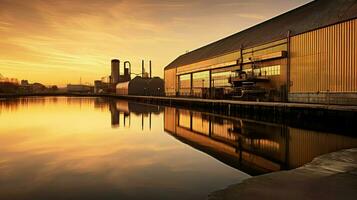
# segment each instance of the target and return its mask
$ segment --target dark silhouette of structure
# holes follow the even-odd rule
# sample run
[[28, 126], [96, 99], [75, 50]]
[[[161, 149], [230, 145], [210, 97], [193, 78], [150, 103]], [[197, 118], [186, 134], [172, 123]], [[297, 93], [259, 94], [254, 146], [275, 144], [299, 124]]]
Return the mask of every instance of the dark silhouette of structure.
[[141, 77], [137, 76], [133, 79], [129, 81], [118, 83], [116, 87], [116, 93], [120, 95], [129, 95], [150, 96], [164, 96], [164, 80], [158, 77], [156, 77], [152, 78], [152, 62], [150, 59], [149, 64], [149, 72], [148, 74], [145, 70], [145, 62], [146, 61], [142, 60], [142, 70]]

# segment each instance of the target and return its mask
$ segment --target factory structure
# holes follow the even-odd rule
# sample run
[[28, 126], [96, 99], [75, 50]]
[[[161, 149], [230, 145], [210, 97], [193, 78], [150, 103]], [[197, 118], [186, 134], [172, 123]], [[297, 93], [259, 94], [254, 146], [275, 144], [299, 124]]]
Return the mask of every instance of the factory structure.
[[166, 96], [185, 96], [203, 98], [225, 98], [241, 100], [255, 100], [310, 103], [341, 104], [357, 105], [357, 0], [316, 0], [286, 13], [230, 36], [180, 56], [164, 68], [165, 90]]
[[[119, 95], [126, 95], [149, 96], [164, 96], [164, 80], [158, 77], [152, 77], [152, 63], [153, 62], [149, 61], [149, 74], [145, 69], [145, 62], [146, 61], [142, 60], [141, 73], [139, 74], [132, 73], [131, 67], [131, 63], [128, 61], [124, 61], [122, 68], [120, 64], [121, 62], [117, 59], [113, 59], [111, 62], [111, 75], [107, 78], [105, 77], [100, 80], [96, 80], [94, 83], [94, 93], [115, 93]], [[132, 80], [131, 76], [132, 74], [136, 75]], [[121, 73], [121, 69], [123, 69], [123, 74]]]

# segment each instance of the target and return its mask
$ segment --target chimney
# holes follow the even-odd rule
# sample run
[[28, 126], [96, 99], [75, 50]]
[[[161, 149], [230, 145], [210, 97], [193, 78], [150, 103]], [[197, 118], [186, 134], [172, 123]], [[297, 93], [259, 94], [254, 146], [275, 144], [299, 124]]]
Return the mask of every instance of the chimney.
[[142, 60], [142, 77], [144, 77], [145, 70], [144, 67], [144, 60]]
[[149, 64], [150, 70], [149, 68], [150, 72], [150, 78], [152, 78], [152, 61], [150, 59]]
[[119, 82], [120, 68], [120, 60], [116, 59], [113, 59], [111, 62], [111, 83], [113, 84], [117, 84]]

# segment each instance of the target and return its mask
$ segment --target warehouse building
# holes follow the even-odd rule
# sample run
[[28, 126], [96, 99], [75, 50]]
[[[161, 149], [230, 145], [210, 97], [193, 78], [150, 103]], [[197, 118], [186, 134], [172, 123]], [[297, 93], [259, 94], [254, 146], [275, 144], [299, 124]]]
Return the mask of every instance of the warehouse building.
[[312, 103], [341, 104], [348, 104], [357, 105], [357, 0], [317, 0], [250, 28], [180, 56], [165, 67], [165, 95], [170, 96], [185, 96], [205, 98], [234, 98], [239, 99], [260, 98], [272, 101], [282, 101]]

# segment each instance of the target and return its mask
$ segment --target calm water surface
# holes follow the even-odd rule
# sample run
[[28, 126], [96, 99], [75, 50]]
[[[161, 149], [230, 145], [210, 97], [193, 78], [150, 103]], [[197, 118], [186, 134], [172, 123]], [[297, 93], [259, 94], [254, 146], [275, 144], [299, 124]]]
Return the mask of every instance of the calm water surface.
[[115, 100], [95, 98], [73, 98], [57, 97], [55, 98], [28, 98], [9, 100], [0, 100], [0, 199], [29, 199], [33, 200], [50, 199], [205, 199], [210, 192], [221, 189], [255, 175], [299, 167], [318, 155], [345, 148], [357, 147], [357, 139], [341, 135], [289, 127], [285, 125], [260, 122], [226, 117], [174, 108], [132, 103]]

